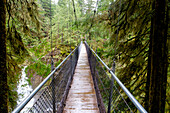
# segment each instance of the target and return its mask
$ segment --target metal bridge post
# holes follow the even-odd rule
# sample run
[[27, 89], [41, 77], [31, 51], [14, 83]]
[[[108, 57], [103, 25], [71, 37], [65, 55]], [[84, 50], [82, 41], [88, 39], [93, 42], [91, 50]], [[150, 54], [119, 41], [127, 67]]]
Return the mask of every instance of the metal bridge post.
[[[96, 58], [94, 61], [94, 77], [97, 77], [95, 76], [96, 74]], [[97, 53], [97, 48], [96, 50], [96, 55]]]
[[[73, 68], [72, 63], [73, 65], [72, 61], [73, 63], [72, 57], [71, 55], [70, 60], [71, 58], [71, 76], [73, 76], [73, 71], [72, 66]], [[70, 54], [71, 52], [71, 45], [70, 47]]]
[[54, 65], [53, 56], [51, 54], [51, 73], [54, 69]]
[[[115, 63], [113, 66], [113, 71], [111, 70], [110, 69], [102, 60], [94, 51], [91, 47], [90, 49], [89, 44], [88, 46], [87, 42], [85, 42], [87, 46], [88, 47], [89, 47], [89, 52], [89, 55], [94, 53], [94, 54], [104, 66], [109, 72], [110, 73], [112, 77], [111, 80], [113, 82], [111, 82], [109, 98], [108, 109], [108, 113], [112, 112], [111, 108], [112, 108], [111, 104], [112, 102], [113, 96], [112, 98], [113, 94], [113, 88], [111, 87], [116, 87], [114, 84], [114, 80], [116, 83], [116, 84], [120, 86], [120, 87], [126, 94], [130, 100], [136, 107], [141, 113], [147, 113], [147, 112], [143, 107], [135, 98], [123, 84], [117, 77], [114, 73], [115, 71]], [[121, 95], [120, 92], [119, 93], [118, 91], [119, 95]], [[131, 109], [128, 110], [132, 111]], [[125, 104], [127, 104], [126, 101]], [[128, 108], [130, 107], [128, 106], [127, 106]]]
[[[110, 89], [109, 99], [108, 108], [108, 113], [111, 113], [111, 105], [112, 101], [113, 91], [114, 80], [113, 76], [111, 76], [111, 80]], [[115, 67], [116, 63], [115, 65], [115, 60], [113, 60], [113, 65], [112, 70], [114, 73], [115, 75]]]

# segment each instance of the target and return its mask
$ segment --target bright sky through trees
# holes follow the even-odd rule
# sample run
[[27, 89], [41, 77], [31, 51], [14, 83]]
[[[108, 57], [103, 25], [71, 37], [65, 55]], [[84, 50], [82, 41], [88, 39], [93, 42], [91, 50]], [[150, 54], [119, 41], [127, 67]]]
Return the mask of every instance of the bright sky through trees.
[[[58, 0], [51, 0], [55, 2], [56, 5], [58, 2]], [[96, 2], [98, 1], [96, 0], [92, 0]], [[87, 3], [87, 0], [84, 1]]]

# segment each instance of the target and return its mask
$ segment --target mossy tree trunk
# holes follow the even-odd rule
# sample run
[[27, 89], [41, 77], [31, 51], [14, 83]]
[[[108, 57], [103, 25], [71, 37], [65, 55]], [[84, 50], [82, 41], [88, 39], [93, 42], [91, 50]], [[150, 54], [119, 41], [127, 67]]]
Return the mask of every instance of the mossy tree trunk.
[[151, 45], [149, 49], [150, 49], [150, 53], [151, 53], [149, 57], [150, 61], [150, 68], [149, 72], [150, 71], [148, 76], [150, 77], [149, 94], [149, 107], [148, 112], [151, 113], [164, 113], [165, 111], [165, 104], [166, 92], [167, 74], [167, 34], [165, 10], [166, 4], [166, 0], [154, 0], [153, 5], [153, 10], [154, 12], [151, 23], [152, 23], [151, 32], [151, 36], [150, 43]]
[[8, 92], [7, 77], [7, 67], [6, 63], [7, 65], [6, 60], [7, 60], [6, 57], [6, 0], [1, 0], [0, 3], [0, 107], [1, 105], [0, 109], [0, 113], [8, 113]]
[[[151, 68], [151, 56], [152, 42], [152, 31], [150, 32], [151, 36], [150, 34], [150, 41], [149, 39], [150, 43], [149, 48], [148, 61], [147, 74], [148, 75], [147, 78], [145, 92], [146, 96], [145, 94], [145, 99], [144, 102], [145, 100], [145, 105], [144, 105], [146, 110], [148, 111], [149, 109], [149, 92], [150, 82]], [[153, 29], [153, 23], [151, 23], [151, 29]]]

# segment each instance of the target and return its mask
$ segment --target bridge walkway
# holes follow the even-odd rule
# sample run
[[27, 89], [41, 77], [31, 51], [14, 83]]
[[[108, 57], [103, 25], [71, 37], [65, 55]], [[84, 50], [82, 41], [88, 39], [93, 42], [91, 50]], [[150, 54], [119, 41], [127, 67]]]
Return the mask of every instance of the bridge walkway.
[[93, 80], [91, 75], [90, 68], [87, 55], [87, 52], [84, 44], [83, 44], [81, 49], [80, 54], [73, 78], [73, 79], [66, 102], [66, 105], [64, 109], [63, 113], [99, 113], [99, 110], [96, 97], [96, 93], [95, 92]]

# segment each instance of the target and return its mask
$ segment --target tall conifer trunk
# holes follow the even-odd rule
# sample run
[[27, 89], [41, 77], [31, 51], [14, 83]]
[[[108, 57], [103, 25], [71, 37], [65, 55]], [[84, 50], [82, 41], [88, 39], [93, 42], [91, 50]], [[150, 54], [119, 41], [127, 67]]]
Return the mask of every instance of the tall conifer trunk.
[[7, 72], [6, 57], [6, 0], [0, 0], [0, 113], [8, 113], [8, 99], [7, 95], [8, 97], [8, 92], [7, 77]]
[[149, 50], [150, 48], [150, 70], [147, 71], [150, 71], [148, 76], [150, 77], [149, 94], [149, 108], [148, 112], [151, 113], [164, 113], [165, 109], [166, 88], [167, 78], [167, 35], [165, 14], [166, 4], [165, 0], [154, 0], [153, 4], [153, 8], [154, 14], [152, 18], [151, 25], [151, 32], [150, 45], [151, 43]]

